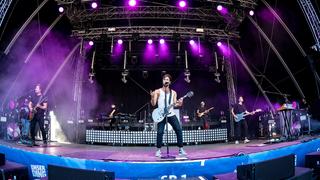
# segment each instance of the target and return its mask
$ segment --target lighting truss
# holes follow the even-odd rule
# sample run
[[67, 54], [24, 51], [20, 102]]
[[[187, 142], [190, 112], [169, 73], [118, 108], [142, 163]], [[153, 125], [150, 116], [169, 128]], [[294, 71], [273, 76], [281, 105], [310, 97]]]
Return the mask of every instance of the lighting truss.
[[173, 34], [179, 34], [181, 39], [182, 40], [189, 41], [191, 37], [197, 37], [201, 36], [206, 37], [209, 42], [210, 40], [214, 41], [218, 38], [219, 39], [235, 39], [239, 38], [238, 32], [227, 32], [221, 29], [217, 29], [203, 28], [205, 32], [197, 32], [195, 27], [181, 27], [159, 26], [132, 26], [130, 27], [112, 27], [112, 31], [110, 31], [110, 27], [98, 28], [93, 28], [86, 30], [73, 30], [72, 33], [73, 36], [82, 38], [87, 39], [100, 39], [102, 36], [107, 37], [114, 37], [124, 39], [131, 39], [133, 34], [138, 34], [142, 39], [145, 37], [163, 37], [168, 39], [173, 38]]

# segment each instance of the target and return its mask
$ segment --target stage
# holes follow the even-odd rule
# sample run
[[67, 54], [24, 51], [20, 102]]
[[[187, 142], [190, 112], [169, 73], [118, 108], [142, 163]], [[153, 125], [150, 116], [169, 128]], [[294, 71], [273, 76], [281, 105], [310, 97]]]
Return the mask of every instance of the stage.
[[[75, 144], [51, 143], [47, 147], [41, 146], [41, 141], [38, 146], [30, 147], [11, 141], [1, 141], [0, 151], [5, 153], [8, 160], [28, 165], [30, 176], [40, 178], [46, 176], [46, 168], [47, 164], [66, 166], [77, 168], [114, 171], [118, 179], [142, 179], [160, 178], [172, 176], [181, 177], [196, 177], [201, 176], [210, 179], [214, 175], [231, 172], [235, 170], [237, 165], [251, 163], [273, 158], [293, 153], [296, 154], [296, 166], [304, 166], [304, 156], [305, 154], [319, 150], [320, 144], [319, 136], [299, 138], [299, 140], [274, 144], [263, 144], [267, 140], [253, 140], [247, 144], [242, 143], [237, 145], [231, 142], [227, 143], [209, 144], [186, 146], [184, 147], [188, 154], [188, 159], [179, 158], [177, 147], [170, 146], [170, 155], [174, 155], [178, 159], [166, 160], [154, 157], [156, 148], [149, 146], [107, 146], [97, 145]], [[162, 154], [166, 154], [166, 148], [162, 147]]]

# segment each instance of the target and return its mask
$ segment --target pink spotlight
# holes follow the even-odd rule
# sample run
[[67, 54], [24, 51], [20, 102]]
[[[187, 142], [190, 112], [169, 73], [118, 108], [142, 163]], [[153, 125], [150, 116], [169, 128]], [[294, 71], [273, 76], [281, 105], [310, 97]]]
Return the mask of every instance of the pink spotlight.
[[136, 0], [129, 0], [128, 4], [130, 4], [128, 5], [132, 7], [136, 6], [137, 3]]
[[194, 45], [195, 43], [195, 41], [194, 40], [190, 40], [189, 43], [190, 45]]
[[179, 7], [184, 8], [185, 8], [187, 4], [186, 5], [186, 1], [182, 0], [180, 1], [179, 2]]
[[92, 8], [95, 9], [99, 6], [98, 5], [96, 2], [92, 2], [91, 5]]
[[153, 42], [153, 40], [152, 39], [148, 39], [147, 43], [151, 45]]
[[59, 7], [58, 10], [61, 14], [62, 13], [64, 12], [64, 8], [63, 7]]
[[94, 44], [94, 42], [93, 41], [89, 41], [88, 45], [89, 44], [91, 46], [95, 45]]
[[220, 42], [221, 41], [217, 42], [217, 46], [219, 47], [223, 44]]
[[164, 44], [165, 42], [165, 40], [164, 39], [160, 39], [159, 43], [160, 41], [160, 44]]
[[250, 10], [249, 13], [250, 16], [253, 16], [254, 15], [254, 11], [252, 10]]
[[217, 8], [218, 11], [221, 11], [223, 9], [222, 5], [218, 5]]
[[122, 43], [123, 45], [123, 40], [122, 39], [118, 39], [117, 43], [121, 45]]

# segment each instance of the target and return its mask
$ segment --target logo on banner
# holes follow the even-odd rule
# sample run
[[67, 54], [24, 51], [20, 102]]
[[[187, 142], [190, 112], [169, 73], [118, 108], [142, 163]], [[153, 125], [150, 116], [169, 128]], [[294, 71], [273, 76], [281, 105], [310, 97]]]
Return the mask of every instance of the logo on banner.
[[32, 175], [34, 178], [42, 178], [47, 176], [46, 173], [46, 169], [44, 165], [30, 165], [31, 169]]

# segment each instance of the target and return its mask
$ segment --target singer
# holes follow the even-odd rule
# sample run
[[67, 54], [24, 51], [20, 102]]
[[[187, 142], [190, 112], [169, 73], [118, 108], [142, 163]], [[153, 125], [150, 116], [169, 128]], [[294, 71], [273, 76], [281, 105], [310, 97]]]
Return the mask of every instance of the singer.
[[[151, 98], [151, 102], [152, 106], [158, 105], [158, 108], [163, 108], [167, 107], [171, 104], [174, 103], [176, 108], [177, 107], [181, 107], [183, 103], [183, 99], [181, 99], [177, 100], [177, 93], [169, 87], [171, 83], [172, 78], [170, 74], [165, 74], [162, 79], [162, 84], [164, 85], [160, 88], [150, 92]], [[167, 114], [168, 122], [172, 127], [176, 134], [179, 150], [179, 156], [185, 156], [188, 154], [184, 151], [183, 146], [183, 142], [182, 129], [177, 117], [176, 116], [174, 112], [172, 106], [172, 108], [168, 110], [168, 116]], [[155, 154], [156, 157], [161, 157], [161, 146], [162, 148], [164, 130], [166, 122], [165, 119], [157, 124], [157, 140], [156, 144], [157, 150]]]

